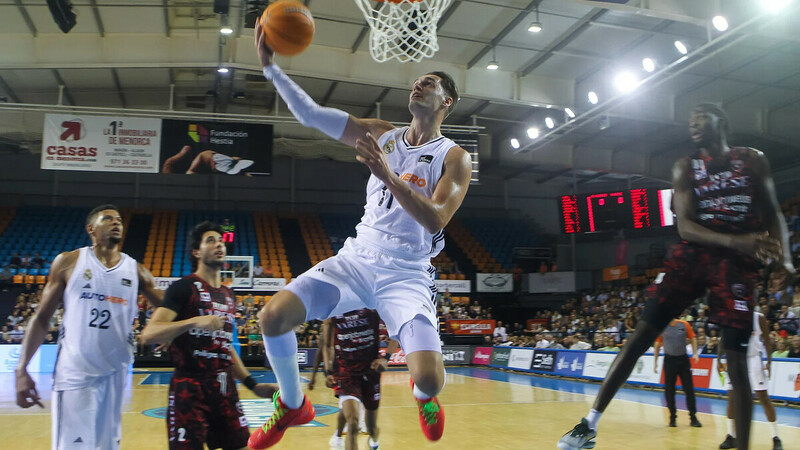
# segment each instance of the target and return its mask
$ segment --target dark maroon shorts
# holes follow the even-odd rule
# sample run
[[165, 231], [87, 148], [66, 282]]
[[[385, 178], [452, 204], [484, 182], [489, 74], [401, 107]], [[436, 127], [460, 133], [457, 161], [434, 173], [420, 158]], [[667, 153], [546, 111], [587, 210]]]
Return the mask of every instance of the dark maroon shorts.
[[760, 263], [754, 259], [728, 250], [702, 247], [682, 242], [672, 246], [666, 265], [666, 272], [662, 279], [649, 286], [646, 291], [647, 301], [642, 319], [659, 328], [665, 327], [673, 318], [677, 317], [697, 299], [708, 294], [708, 304], [710, 308], [709, 321], [723, 326], [746, 330], [752, 330], [753, 313], [755, 305], [754, 292], [759, 275]]
[[372, 371], [366, 373], [341, 376], [336, 376], [335, 379], [337, 384], [334, 391], [337, 398], [344, 395], [356, 397], [362, 402], [366, 410], [375, 410], [379, 408], [380, 394], [380, 380], [381, 374], [377, 372]]
[[205, 442], [210, 449], [239, 449], [247, 446], [249, 435], [248, 424], [239, 401], [236, 385], [231, 373], [228, 371], [202, 378], [174, 375], [170, 381], [167, 424], [170, 449], [203, 449]]

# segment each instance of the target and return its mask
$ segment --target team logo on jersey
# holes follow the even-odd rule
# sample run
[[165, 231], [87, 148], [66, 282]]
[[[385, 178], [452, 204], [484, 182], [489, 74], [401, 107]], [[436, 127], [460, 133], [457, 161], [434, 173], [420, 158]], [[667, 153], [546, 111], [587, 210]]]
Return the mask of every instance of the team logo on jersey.
[[731, 291], [736, 299], [741, 299], [745, 297], [746, 293], [746, 286], [742, 284], [732, 284], [731, 287]]
[[422, 162], [426, 163], [431, 164], [433, 159], [433, 155], [423, 155], [419, 158], [418, 162]]
[[730, 164], [731, 164], [732, 169], [737, 172], [741, 172], [744, 168], [744, 164], [742, 160], [731, 160]]
[[92, 279], [92, 274], [91, 270], [87, 268], [83, 275], [83, 278], [88, 281]]
[[395, 142], [394, 140], [390, 140], [384, 145], [382, 149], [385, 154], [389, 154], [393, 152], [395, 148]]
[[92, 289], [91, 285], [90, 283], [86, 283], [88, 284], [84, 285], [82, 289]]
[[123, 278], [121, 281], [122, 286], [131, 287], [132, 285], [132, 283], [130, 279]]

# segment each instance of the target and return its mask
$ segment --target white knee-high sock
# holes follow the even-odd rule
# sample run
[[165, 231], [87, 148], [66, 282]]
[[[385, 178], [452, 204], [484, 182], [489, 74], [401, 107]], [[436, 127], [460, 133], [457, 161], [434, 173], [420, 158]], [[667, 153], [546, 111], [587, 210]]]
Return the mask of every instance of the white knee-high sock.
[[296, 337], [293, 331], [277, 336], [263, 336], [264, 345], [270, 365], [277, 379], [280, 390], [280, 396], [281, 400], [285, 406], [291, 409], [297, 409], [302, 405], [303, 399], [302, 391], [300, 385], [299, 368], [296, 357], [298, 347]]

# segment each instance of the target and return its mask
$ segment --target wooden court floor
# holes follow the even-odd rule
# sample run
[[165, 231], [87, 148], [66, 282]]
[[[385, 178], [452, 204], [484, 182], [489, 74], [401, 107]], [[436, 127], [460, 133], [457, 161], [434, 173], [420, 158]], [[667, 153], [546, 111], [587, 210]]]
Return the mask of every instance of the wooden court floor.
[[[383, 394], [379, 416], [382, 449], [554, 449], [560, 436], [574, 425], [589, 409], [598, 385], [474, 368], [449, 368], [446, 387], [440, 398], [446, 412], [446, 431], [440, 443], [429, 443], [420, 433], [415, 405], [411, 396], [406, 371], [389, 371], [383, 377]], [[661, 393], [632, 389], [623, 389], [604, 415], [600, 424], [597, 449], [716, 449], [725, 436], [724, 399], [698, 398], [699, 417], [704, 426], [700, 429], [688, 427], [688, 413], [680, 411], [678, 428], [666, 427], [668, 416]], [[123, 417], [122, 449], [167, 449], [166, 427], [163, 412], [167, 403], [168, 371], [137, 371], [130, 376], [131, 388], [127, 394]], [[47, 408], [22, 410], [14, 404], [13, 374], [0, 374], [0, 440], [3, 449], [50, 449], [50, 376], [45, 374], [34, 375]], [[338, 403], [331, 391], [323, 386], [307, 393], [317, 408], [318, 416], [312, 425], [290, 429], [276, 449], [328, 449], [328, 441], [335, 425]], [[779, 428], [785, 449], [800, 448], [800, 409], [778, 407]], [[259, 426], [271, 413], [271, 403], [256, 399], [247, 389], [239, 389], [251, 426]], [[756, 404], [752, 449], [771, 449], [771, 436], [760, 406]], [[270, 372], [254, 372], [263, 382], [275, 381]], [[366, 436], [360, 439], [361, 448], [366, 448]], [[683, 404], [679, 394], [679, 407]]]

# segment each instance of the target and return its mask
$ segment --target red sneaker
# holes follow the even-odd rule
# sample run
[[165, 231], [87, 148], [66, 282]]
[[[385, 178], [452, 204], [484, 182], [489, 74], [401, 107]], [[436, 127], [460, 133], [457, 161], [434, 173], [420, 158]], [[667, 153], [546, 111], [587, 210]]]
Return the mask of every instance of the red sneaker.
[[280, 391], [276, 391], [273, 397], [273, 402], [275, 411], [270, 419], [250, 436], [248, 442], [248, 447], [255, 450], [265, 449], [278, 443], [282, 438], [286, 430], [289, 426], [303, 425], [313, 420], [315, 416], [315, 410], [308, 398], [304, 396], [302, 405], [296, 409], [290, 409], [285, 406], [280, 398]]
[[[444, 412], [436, 397], [425, 400], [420, 400], [415, 397], [418, 406], [420, 423], [423, 433], [428, 440], [433, 441], [438, 441], [443, 435], [445, 420]], [[414, 385], [412, 379], [411, 384], [412, 390]]]

